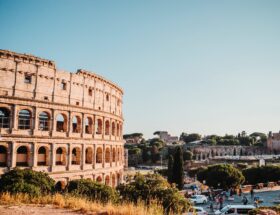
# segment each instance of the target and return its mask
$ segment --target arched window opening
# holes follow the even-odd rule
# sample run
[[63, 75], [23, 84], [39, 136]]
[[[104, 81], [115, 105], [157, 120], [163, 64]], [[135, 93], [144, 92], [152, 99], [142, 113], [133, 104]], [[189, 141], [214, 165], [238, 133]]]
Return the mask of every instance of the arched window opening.
[[105, 162], [108, 163], [110, 162], [110, 149], [108, 148], [106, 148], [105, 153]]
[[106, 94], [106, 101], [109, 101], [109, 94]]
[[116, 134], [119, 138], [119, 124], [117, 122], [117, 134]]
[[102, 156], [102, 149], [100, 146], [98, 149], [97, 147], [96, 156], [96, 163], [102, 163], [102, 159], [103, 161]]
[[115, 122], [112, 122], [112, 135], [115, 136]]
[[120, 149], [118, 147], [117, 152], [117, 161], [120, 161]]
[[81, 131], [81, 121], [80, 117], [76, 116], [74, 116], [72, 120], [72, 132], [75, 133], [80, 133]]
[[102, 177], [100, 176], [98, 176], [96, 180], [98, 183], [102, 183]]
[[109, 135], [110, 128], [110, 124], [108, 120], [106, 121], [105, 122], [105, 135]]
[[26, 146], [20, 146], [17, 150], [16, 165], [17, 166], [28, 166], [28, 150]]
[[57, 147], [56, 154], [56, 165], [66, 165], [66, 152], [65, 148], [59, 147], [58, 149]]
[[91, 147], [87, 147], [89, 148], [86, 148], [86, 162], [85, 160], [86, 164], [92, 164], [93, 162], [93, 149]]
[[26, 109], [22, 110], [19, 112], [18, 119], [18, 128], [23, 130], [30, 129], [31, 127], [31, 114], [29, 110], [24, 110]]
[[92, 118], [88, 117], [85, 119], [85, 133], [90, 134], [92, 134], [93, 122]]
[[46, 148], [44, 147], [40, 147], [38, 151], [38, 156], [37, 160], [38, 158], [37, 165], [40, 166], [46, 166], [47, 164], [47, 157]]
[[117, 149], [113, 148], [113, 162], [116, 162], [116, 150]]
[[6, 147], [1, 145], [0, 148], [0, 166], [3, 167], [7, 166], [7, 149]]
[[110, 184], [110, 178], [111, 177], [107, 176], [105, 178], [105, 185], [109, 186]]
[[56, 118], [56, 131], [59, 132], [66, 132], [67, 130], [67, 120], [66, 116], [62, 114], [58, 114]]
[[99, 119], [97, 121], [97, 129], [96, 134], [102, 134], [102, 121], [103, 120]]
[[112, 187], [114, 188], [116, 185], [116, 179], [115, 174], [112, 174]]
[[39, 130], [46, 131], [50, 130], [49, 129], [49, 117], [48, 113], [44, 112], [42, 112], [41, 114], [40, 112], [39, 119]]
[[8, 109], [4, 108], [0, 108], [0, 128], [9, 128], [10, 126], [10, 111]]
[[81, 162], [80, 156], [81, 158], [81, 152], [80, 148], [77, 147], [73, 149], [72, 152], [72, 163], [71, 161], [72, 165], [80, 165], [80, 160]]

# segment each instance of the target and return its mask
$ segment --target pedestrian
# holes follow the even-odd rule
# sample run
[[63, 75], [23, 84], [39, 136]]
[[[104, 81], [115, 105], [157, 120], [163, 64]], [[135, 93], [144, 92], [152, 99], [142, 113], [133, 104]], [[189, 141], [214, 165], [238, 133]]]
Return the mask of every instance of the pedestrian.
[[254, 189], [252, 188], [250, 192], [251, 196], [251, 199], [254, 199]]
[[210, 206], [210, 210], [213, 214], [214, 210], [213, 201], [211, 201]]
[[242, 190], [243, 189], [239, 188], [239, 196], [243, 195], [242, 194]]
[[223, 202], [224, 200], [222, 195], [220, 195], [219, 200], [219, 206], [220, 204], [219, 209], [221, 210], [223, 207]]
[[259, 200], [256, 196], [254, 199], [254, 205], [257, 209], [258, 208]]
[[247, 197], [244, 195], [242, 201], [244, 205], [247, 205], [248, 201]]

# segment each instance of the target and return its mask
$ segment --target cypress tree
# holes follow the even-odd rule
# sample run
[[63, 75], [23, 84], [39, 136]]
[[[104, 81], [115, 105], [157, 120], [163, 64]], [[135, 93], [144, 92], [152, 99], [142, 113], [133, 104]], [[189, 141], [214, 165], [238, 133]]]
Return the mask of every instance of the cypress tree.
[[173, 168], [174, 160], [172, 155], [169, 155], [168, 162], [168, 172], [167, 177], [168, 175], [168, 181], [170, 184], [174, 182], [173, 177]]
[[174, 183], [176, 183], [178, 189], [181, 190], [183, 188], [184, 184], [184, 167], [182, 147], [178, 147], [174, 156], [173, 173], [173, 179]]

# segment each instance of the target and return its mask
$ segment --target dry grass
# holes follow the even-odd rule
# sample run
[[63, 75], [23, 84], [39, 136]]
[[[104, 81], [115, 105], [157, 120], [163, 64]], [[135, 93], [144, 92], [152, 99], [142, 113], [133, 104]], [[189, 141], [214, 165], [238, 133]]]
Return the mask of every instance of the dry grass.
[[89, 201], [85, 199], [71, 196], [58, 194], [52, 195], [48, 195], [37, 197], [30, 197], [29, 195], [20, 193], [18, 194], [12, 195], [8, 193], [2, 193], [0, 196], [0, 204], [17, 205], [23, 204], [46, 205], [52, 205], [58, 208], [62, 208], [71, 209], [86, 214], [123, 215], [160, 215], [164, 214], [162, 207], [156, 204], [152, 204], [150, 207], [146, 207], [144, 204], [140, 203], [136, 205], [130, 203], [114, 205], [110, 203], [103, 204], [96, 202]]

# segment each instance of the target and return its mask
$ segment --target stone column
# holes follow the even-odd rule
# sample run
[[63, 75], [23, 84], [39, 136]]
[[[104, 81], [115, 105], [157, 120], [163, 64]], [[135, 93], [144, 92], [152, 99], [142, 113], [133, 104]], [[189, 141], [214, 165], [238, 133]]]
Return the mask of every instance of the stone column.
[[33, 135], [37, 130], [38, 132], [38, 123], [39, 125], [37, 114], [37, 109], [35, 106], [33, 109], [32, 120], [33, 124], [32, 122], [32, 129], [33, 127], [32, 131], [33, 129]]
[[94, 144], [93, 147], [93, 169], [97, 168], [96, 167], [96, 147], [97, 149], [96, 144]]
[[49, 128], [51, 132], [50, 131], [52, 137], [56, 129], [56, 125], [55, 110], [53, 109], [51, 110], [52, 114], [50, 117], [50, 121], [51, 120], [49, 124], [50, 124], [50, 128]]
[[86, 153], [85, 149], [86, 150], [85, 144], [82, 144], [82, 159], [81, 166], [83, 171], [85, 167], [85, 161]]
[[82, 113], [81, 126], [81, 137], [84, 137], [85, 129], [85, 124], [84, 113]]
[[38, 157], [36, 144], [37, 143], [33, 142], [32, 147], [32, 156], [33, 160], [32, 167], [37, 167], [37, 163]]
[[51, 171], [53, 172], [54, 168], [56, 165], [56, 156], [55, 145], [53, 142], [51, 145], [51, 150], [50, 148], [51, 152], [50, 154], [51, 160], [51, 165], [50, 163], [51, 167]]
[[66, 133], [69, 134], [67, 136], [69, 137], [72, 131], [72, 125], [71, 127], [72, 124], [71, 113], [72, 112], [68, 111], [68, 124]]
[[102, 158], [102, 166], [104, 169], [105, 165], [105, 151], [106, 147], [105, 149], [105, 144], [103, 144]]
[[112, 160], [113, 150], [112, 152], [113, 149], [111, 144], [110, 149], [110, 167], [112, 167]]
[[18, 124], [18, 119], [17, 112], [18, 108], [17, 105], [13, 105], [13, 109], [12, 112], [13, 110], [12, 119], [12, 130], [17, 130]]
[[13, 142], [11, 144], [11, 168], [17, 167], [16, 166], [16, 159], [17, 155], [16, 148], [16, 144], [17, 143]]
[[68, 142], [67, 146], [67, 150], [68, 149], [66, 153], [68, 163], [66, 165], [66, 169], [68, 170], [72, 169], [71, 168], [72, 163], [71, 165], [72, 162], [72, 155], [71, 150], [72, 152], [71, 147], [71, 146]]

